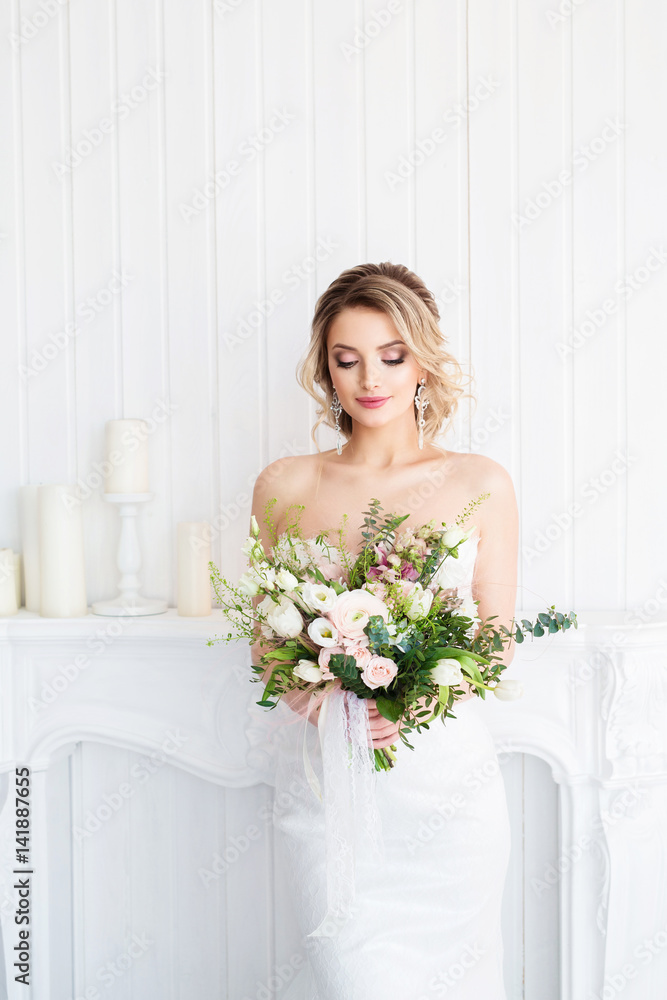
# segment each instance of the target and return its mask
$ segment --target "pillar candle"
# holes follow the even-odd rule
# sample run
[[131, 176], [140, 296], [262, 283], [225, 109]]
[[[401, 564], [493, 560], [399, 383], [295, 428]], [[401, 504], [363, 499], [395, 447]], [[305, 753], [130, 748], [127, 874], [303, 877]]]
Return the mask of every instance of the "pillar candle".
[[148, 431], [146, 421], [139, 419], [108, 420], [105, 427], [105, 443], [107, 470], [105, 472], [105, 493], [149, 493], [148, 464]]
[[16, 597], [14, 559], [14, 554], [12, 549], [4, 548], [0, 550], [0, 616], [3, 617], [16, 614], [18, 609]]
[[16, 598], [17, 608], [21, 608], [22, 604], [22, 564], [21, 555], [17, 553], [13, 553], [14, 559], [15, 584], [16, 590]]
[[212, 609], [210, 575], [208, 564], [210, 560], [210, 526], [205, 522], [179, 522], [177, 526], [177, 613], [183, 616], [202, 616], [209, 615]]
[[39, 487], [40, 563], [41, 589], [41, 616], [54, 618], [83, 616], [87, 614], [81, 501], [77, 498], [75, 486], [45, 485]]
[[41, 601], [39, 529], [39, 508], [38, 504], [39, 486], [35, 485], [27, 485], [20, 488], [19, 495], [19, 509], [21, 529], [21, 543], [23, 558], [23, 571], [25, 594], [25, 606], [28, 611], [40, 613]]

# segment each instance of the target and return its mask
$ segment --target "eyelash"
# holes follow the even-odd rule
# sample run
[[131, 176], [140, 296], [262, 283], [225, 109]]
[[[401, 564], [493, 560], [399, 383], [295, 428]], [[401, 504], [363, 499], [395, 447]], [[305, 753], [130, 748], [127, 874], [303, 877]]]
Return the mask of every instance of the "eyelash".
[[[392, 366], [400, 364], [404, 362], [404, 357], [399, 359], [392, 359], [384, 360], [383, 363]], [[338, 361], [337, 364], [338, 367], [349, 368], [357, 362], [344, 362]]]

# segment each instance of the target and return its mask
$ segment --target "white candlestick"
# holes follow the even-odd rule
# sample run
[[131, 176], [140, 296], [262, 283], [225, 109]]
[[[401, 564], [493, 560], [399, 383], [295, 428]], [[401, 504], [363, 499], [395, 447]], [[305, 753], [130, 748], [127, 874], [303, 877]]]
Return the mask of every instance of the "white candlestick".
[[177, 526], [177, 613], [183, 616], [202, 616], [209, 615], [212, 609], [210, 575], [208, 564], [210, 560], [210, 526], [205, 522], [179, 522]]
[[149, 599], [139, 595], [140, 581], [139, 573], [142, 565], [141, 554], [137, 530], [137, 519], [139, 511], [139, 505], [153, 499], [153, 493], [142, 494], [105, 494], [104, 500], [118, 504], [121, 526], [118, 548], [117, 565], [120, 572], [119, 593], [116, 598], [94, 602], [91, 609], [94, 614], [113, 616], [134, 616], [158, 614], [167, 612], [167, 603], [159, 599]]
[[78, 617], [87, 615], [82, 518], [81, 504], [76, 495], [75, 486], [45, 485], [39, 487], [40, 558], [41, 590], [41, 615], [45, 617]]
[[39, 614], [41, 607], [39, 524], [39, 485], [27, 485], [20, 488], [19, 495], [19, 506], [23, 560], [23, 570], [25, 593], [25, 606], [27, 610]]
[[105, 441], [106, 459], [109, 469], [105, 476], [105, 493], [116, 494], [146, 494], [149, 490], [148, 467], [148, 431], [146, 421], [139, 419], [108, 420], [105, 426]]
[[22, 581], [22, 562], [21, 555], [17, 553], [14, 553], [14, 570], [15, 576], [16, 598], [17, 608], [21, 608], [22, 604], [22, 589], [21, 585]]
[[16, 614], [18, 609], [16, 598], [14, 558], [14, 554], [12, 549], [0, 549], [0, 616], [4, 617]]

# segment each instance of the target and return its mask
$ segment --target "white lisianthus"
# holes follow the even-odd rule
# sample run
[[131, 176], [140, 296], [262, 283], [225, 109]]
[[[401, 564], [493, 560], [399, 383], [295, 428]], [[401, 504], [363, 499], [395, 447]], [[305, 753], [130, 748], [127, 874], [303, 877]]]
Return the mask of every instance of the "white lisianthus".
[[244, 555], [249, 556], [252, 551], [255, 547], [256, 541], [252, 536], [248, 536], [241, 547], [241, 551]]
[[319, 617], [311, 622], [308, 627], [308, 634], [311, 639], [320, 646], [325, 647], [334, 646], [338, 644], [338, 631], [328, 619], [323, 617]]
[[267, 623], [279, 636], [287, 638], [296, 638], [303, 629], [303, 620], [299, 611], [293, 602], [283, 595], [278, 603], [273, 602], [273, 607], [267, 612]]
[[470, 595], [463, 600], [461, 607], [457, 609], [456, 613], [469, 618], [474, 622], [477, 618], [477, 605]]
[[471, 531], [466, 531], [457, 526], [454, 526], [445, 530], [442, 535], [442, 539], [445, 546], [450, 549], [454, 548], [469, 537]]
[[431, 607], [434, 595], [432, 591], [428, 589], [425, 590], [419, 582], [416, 582], [408, 598], [405, 613], [410, 620], [421, 618], [427, 615]]
[[303, 601], [310, 610], [325, 613], [331, 610], [336, 602], [337, 598], [336, 591], [331, 587], [318, 583], [308, 583], [303, 584], [300, 588], [300, 593]]
[[260, 579], [252, 566], [248, 571], [242, 574], [237, 583], [238, 589], [244, 594], [248, 596], [254, 596], [259, 593], [260, 587]]
[[317, 664], [310, 660], [300, 659], [293, 670], [293, 675], [298, 677], [308, 682], [316, 683], [322, 680], [322, 670]]
[[495, 696], [502, 700], [508, 701], [520, 698], [523, 694], [523, 685], [517, 680], [502, 680], [497, 682], [493, 689]]
[[444, 658], [437, 660], [430, 672], [431, 679], [436, 683], [443, 685], [451, 685], [463, 683], [463, 676], [459, 664], [455, 658]]
[[292, 591], [298, 586], [298, 578], [288, 570], [284, 568], [282, 568], [275, 573], [275, 583], [278, 588], [283, 591]]
[[251, 517], [251, 533], [255, 538], [259, 538], [259, 528], [258, 523], [254, 514]]

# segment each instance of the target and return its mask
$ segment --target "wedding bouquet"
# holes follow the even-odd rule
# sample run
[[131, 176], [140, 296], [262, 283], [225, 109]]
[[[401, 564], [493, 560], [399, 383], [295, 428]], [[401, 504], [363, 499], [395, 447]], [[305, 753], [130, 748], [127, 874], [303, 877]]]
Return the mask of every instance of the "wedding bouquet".
[[[338, 545], [330, 544], [328, 530], [311, 539], [303, 539], [299, 524], [304, 505], [290, 505], [286, 530], [278, 536], [272, 522], [273, 497], [265, 506], [265, 520], [274, 544], [267, 554], [260, 540], [256, 517], [251, 516], [251, 532], [242, 549], [250, 565], [235, 586], [210, 562], [212, 588], [228, 620], [236, 626], [236, 633], [210, 639], [209, 643], [247, 637], [269, 648], [252, 667], [260, 683], [269, 664], [274, 665], [258, 705], [271, 709], [286, 692], [325, 693], [337, 684], [363, 699], [374, 698], [380, 715], [393, 722], [400, 722], [400, 740], [412, 750], [406, 734], [426, 728], [437, 718], [445, 722], [464, 693], [464, 680], [484, 699], [487, 691], [506, 699], [520, 694], [518, 682], [500, 680], [505, 667], [500, 658], [509, 641], [523, 642], [526, 633], [536, 637], [578, 626], [575, 613], [557, 613], [552, 605], [535, 620], [495, 627], [492, 618], [480, 621], [474, 600], [450, 585], [452, 561], [460, 559], [477, 529], [467, 523], [487, 493], [470, 502], [452, 524], [437, 528], [433, 519], [417, 528], [397, 529], [408, 516], [382, 515], [379, 501], [373, 498], [364, 518], [363, 545], [355, 559], [343, 543], [343, 525], [338, 530]], [[376, 770], [386, 770], [394, 765], [396, 746], [373, 750]]]

